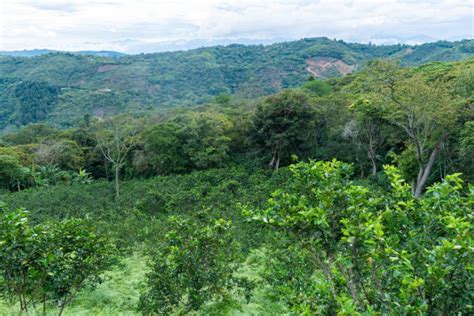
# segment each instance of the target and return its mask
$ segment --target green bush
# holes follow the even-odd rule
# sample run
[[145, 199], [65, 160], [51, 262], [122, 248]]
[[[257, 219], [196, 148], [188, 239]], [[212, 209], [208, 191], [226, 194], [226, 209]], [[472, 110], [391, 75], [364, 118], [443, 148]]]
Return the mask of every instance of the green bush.
[[41, 306], [44, 314], [51, 303], [60, 308], [59, 315], [80, 290], [87, 286], [94, 286], [101, 281], [101, 274], [113, 264], [112, 248], [108, 241], [103, 237], [96, 235], [93, 227], [82, 220], [76, 219], [48, 222], [33, 226], [28, 223], [28, 213], [20, 209], [11, 211], [2, 206], [0, 210], [0, 264], [2, 271], [0, 286], [2, 296], [8, 300], [19, 302], [21, 312]]
[[146, 314], [168, 314], [173, 310], [179, 307], [183, 308], [186, 312], [199, 309], [206, 301], [224, 296], [226, 290], [232, 286], [232, 275], [237, 266], [235, 262], [238, 246], [232, 239], [231, 232], [231, 222], [223, 219], [217, 219], [208, 224], [204, 223], [199, 223], [194, 219], [187, 219], [183, 217], [171, 216], [168, 221], [168, 228], [163, 239], [151, 245], [150, 254], [150, 264], [151, 272], [147, 275], [148, 291], [141, 296], [140, 309]]
[[[396, 168], [386, 166], [385, 171], [391, 183], [391, 190], [382, 193], [354, 183], [350, 178], [350, 166], [339, 161], [302, 163], [290, 166], [294, 176], [287, 188], [273, 192], [268, 208], [256, 212], [245, 209], [247, 215], [283, 231], [297, 242], [296, 246], [291, 245], [282, 249], [279, 244], [273, 244], [280, 262], [268, 266], [271, 272], [267, 273], [267, 280], [295, 311], [321, 312], [321, 306], [327, 306], [331, 308], [329, 313], [356, 314], [370, 311], [385, 314], [469, 314], [473, 312], [471, 284], [473, 251], [472, 210], [474, 203], [474, 190], [471, 186], [467, 194], [463, 193], [462, 181], [458, 174], [447, 176], [445, 180], [428, 188], [426, 194], [419, 199], [414, 198], [410, 186], [404, 182]], [[313, 261], [312, 271], [293, 271], [292, 263], [299, 262], [299, 270], [309, 258]], [[303, 276], [316, 278], [316, 283], [311, 286], [304, 282]], [[297, 273], [294, 278], [279, 278], [286, 273]]]

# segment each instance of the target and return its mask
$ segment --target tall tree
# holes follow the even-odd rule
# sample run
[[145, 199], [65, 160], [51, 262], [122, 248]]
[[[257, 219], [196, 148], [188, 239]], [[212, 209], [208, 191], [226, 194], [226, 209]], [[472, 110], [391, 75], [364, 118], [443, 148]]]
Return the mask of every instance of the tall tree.
[[11, 185], [15, 183], [19, 192], [20, 188], [20, 182], [25, 176], [27, 172], [26, 172], [24, 167], [22, 167], [18, 159], [14, 156], [0, 154], [0, 184], [3, 188], [10, 189]]
[[120, 197], [120, 172], [126, 161], [128, 155], [137, 142], [138, 127], [136, 122], [132, 122], [130, 118], [125, 116], [121, 116], [119, 117], [114, 117], [98, 123], [96, 134], [97, 145], [105, 160], [112, 164], [114, 171], [116, 198]]
[[407, 137], [408, 150], [413, 149], [418, 171], [414, 179], [413, 191], [416, 197], [420, 197], [423, 192], [441, 150], [446, 143], [459, 115], [459, 103], [456, 96], [449, 92], [453, 90], [449, 82], [438, 76], [424, 76], [424, 72], [417, 69], [402, 69], [397, 62], [389, 61], [372, 61], [368, 67], [351, 85], [353, 91], [362, 95], [378, 95], [380, 102], [384, 104], [383, 117]]
[[364, 98], [358, 100], [351, 105], [350, 109], [353, 115], [352, 119], [347, 123], [344, 129], [344, 136], [350, 138], [364, 146], [371, 163], [371, 174], [374, 175], [377, 173], [377, 152], [385, 141], [384, 124], [383, 113], [380, 106], [376, 101]]
[[163, 175], [182, 170], [186, 163], [185, 157], [182, 146], [182, 133], [181, 128], [179, 125], [172, 123], [162, 123], [154, 126], [146, 130], [143, 136], [144, 148], [144, 152], [147, 163], [153, 170], [157, 174]]
[[254, 129], [253, 136], [255, 143], [271, 155], [271, 159], [269, 163], [270, 168], [278, 169], [282, 162], [288, 163], [292, 154], [306, 154], [309, 146], [315, 139], [316, 114], [314, 109], [310, 103], [309, 97], [303, 92], [299, 91], [285, 90], [277, 95], [269, 97], [261, 104], [257, 108], [253, 121]]
[[396, 126], [402, 129], [406, 134], [415, 151], [415, 156], [418, 167], [418, 173], [415, 180], [414, 193], [415, 197], [420, 197], [423, 192], [437, 158], [443, 146], [447, 141], [451, 130], [456, 122], [459, 112], [457, 108], [458, 103], [454, 96], [450, 95], [449, 91], [445, 85], [441, 82], [428, 82], [419, 75], [416, 74], [410, 77], [401, 77], [392, 85], [386, 87], [385, 96], [390, 108], [386, 111], [388, 119]]
[[75, 141], [67, 139], [61, 139], [56, 141], [52, 140], [46, 141], [38, 146], [35, 151], [34, 158], [35, 156], [35, 162], [41, 165], [57, 165], [60, 169], [79, 170], [84, 166], [84, 153], [82, 149]]
[[199, 168], [206, 168], [219, 166], [229, 158], [229, 146], [231, 139], [227, 136], [229, 130], [232, 126], [232, 122], [224, 115], [220, 113], [210, 111], [208, 112], [200, 112], [191, 114], [187, 122], [186, 127], [183, 131], [185, 139], [183, 149], [188, 156], [193, 166]]

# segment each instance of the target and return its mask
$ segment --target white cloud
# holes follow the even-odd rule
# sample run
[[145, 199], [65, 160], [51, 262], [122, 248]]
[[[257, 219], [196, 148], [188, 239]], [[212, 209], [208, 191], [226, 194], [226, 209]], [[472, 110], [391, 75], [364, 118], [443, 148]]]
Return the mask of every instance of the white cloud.
[[105, 0], [101, 1], [85, 0], [0, 0], [0, 50], [43, 48], [66, 50], [95, 49], [110, 49], [124, 51], [152, 50], [155, 42], [206, 42], [254, 40], [275, 40], [322, 36], [350, 41], [383, 43], [400, 42], [416, 42], [443, 39], [452, 40], [474, 37], [474, 2], [470, 0], [295, 0], [225, 0], [174, 0]]

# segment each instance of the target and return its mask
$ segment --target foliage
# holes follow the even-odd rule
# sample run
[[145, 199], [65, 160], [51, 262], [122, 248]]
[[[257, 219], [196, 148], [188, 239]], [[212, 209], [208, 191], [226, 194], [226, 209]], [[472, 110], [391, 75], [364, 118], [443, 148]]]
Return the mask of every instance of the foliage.
[[145, 314], [153, 313], [168, 314], [174, 309], [181, 306], [187, 311], [198, 309], [203, 303], [215, 297], [224, 295], [224, 291], [231, 285], [231, 278], [236, 266], [234, 262], [237, 246], [232, 240], [230, 232], [232, 223], [223, 219], [217, 219], [208, 224], [200, 224], [182, 217], [173, 216], [169, 217], [169, 227], [163, 240], [151, 249], [150, 259], [151, 271], [147, 277], [149, 290], [141, 296], [140, 308]]
[[316, 113], [310, 102], [309, 98], [306, 94], [296, 91], [285, 90], [277, 95], [267, 98], [264, 103], [257, 108], [253, 122], [254, 130], [251, 136], [254, 140], [271, 158], [269, 165], [271, 168], [278, 169], [280, 163], [285, 164], [289, 163], [292, 154], [301, 155], [307, 154], [308, 149], [313, 143], [316, 120]]
[[[308, 310], [315, 312], [322, 306], [336, 308], [338, 313], [349, 314], [376, 311], [382, 313], [410, 314], [415, 313], [472, 313], [472, 292], [467, 288], [472, 278], [472, 216], [473, 194], [472, 187], [467, 195], [462, 194], [462, 180], [455, 174], [430, 187], [420, 200], [412, 196], [410, 187], [402, 180], [398, 171], [393, 167], [386, 167], [385, 171], [391, 182], [391, 189], [383, 194], [383, 198], [377, 193], [348, 179], [350, 167], [338, 161], [301, 163], [291, 166], [293, 178], [287, 189], [274, 191], [268, 208], [257, 212], [245, 211], [249, 216], [281, 229], [297, 240], [299, 249], [294, 247], [283, 248], [289, 252], [282, 259], [288, 258], [292, 254], [304, 260], [314, 259], [317, 264], [312, 271], [302, 273], [308, 277], [315, 275], [323, 281], [311, 289], [316, 293], [307, 298], [307, 286], [301, 287], [293, 278], [285, 284], [295, 296], [285, 296], [299, 313]], [[277, 273], [284, 273], [274, 269], [292, 269], [287, 265], [280, 264], [269, 267]], [[268, 280], [281, 290], [281, 280], [277, 277]]]
[[226, 131], [231, 128], [231, 123], [227, 118], [222, 115], [209, 113], [195, 113], [191, 118], [189, 124], [185, 128], [184, 132], [186, 137], [183, 147], [184, 152], [189, 158], [193, 166], [198, 169], [220, 166], [227, 160], [229, 148], [230, 138], [226, 136]]
[[178, 124], [170, 123], [164, 123], [151, 127], [144, 132], [143, 140], [144, 144], [144, 151], [147, 162], [156, 174], [164, 175], [181, 171], [187, 163], [183, 158], [184, 154], [181, 146], [182, 140], [182, 131]]
[[61, 139], [62, 140], [45, 142], [37, 147], [34, 154], [35, 162], [39, 165], [55, 165], [64, 170], [78, 170], [82, 168], [84, 164], [84, 154], [81, 147], [73, 140]]
[[399, 58], [404, 65], [419, 65], [432, 61], [454, 61], [472, 57], [472, 40], [453, 42], [439, 42], [413, 46], [403, 45], [378, 45], [349, 43], [325, 38], [307, 38], [298, 41], [278, 43], [270, 45], [233, 45], [202, 48], [185, 51], [116, 57], [92, 56], [55, 52], [33, 57], [3, 57], [0, 61], [1, 74], [0, 79], [0, 102], [3, 106], [0, 113], [1, 129], [34, 122], [48, 122], [61, 127], [79, 126], [85, 114], [102, 117], [130, 111], [136, 113], [153, 113], [167, 107], [202, 104], [208, 102], [218, 95], [233, 94], [250, 98], [272, 94], [286, 88], [293, 88], [305, 83], [308, 76], [308, 61], [328, 63], [329, 65], [318, 70], [320, 79], [342, 76], [346, 71], [337, 67], [341, 64], [351, 68], [361, 68], [369, 61], [376, 58]]
[[51, 138], [57, 135], [57, 131], [49, 126], [44, 124], [34, 123], [36, 124], [30, 124], [22, 128], [16, 133], [11, 133], [4, 136], [3, 139], [7, 144], [12, 145], [22, 145], [34, 143], [39, 143], [42, 139], [47, 138]]
[[[418, 166], [417, 174], [411, 174], [411, 179], [414, 183], [414, 195], [420, 197], [430, 179], [438, 158], [451, 137], [458, 127], [461, 113], [462, 98], [456, 94], [453, 85], [455, 80], [446, 80], [442, 74], [446, 70], [433, 76], [433, 70], [429, 68], [438, 64], [428, 65], [407, 71], [400, 69], [396, 63], [387, 61], [375, 61], [370, 64], [364, 75], [359, 77], [351, 86], [360, 95], [371, 100], [371, 103], [383, 105], [377, 119], [367, 113], [364, 117], [365, 122], [375, 122], [364, 129], [373, 131], [368, 139], [371, 144], [377, 143], [377, 135], [382, 135], [383, 125], [382, 119], [386, 120], [395, 128], [405, 135], [404, 141], [406, 148], [414, 150], [414, 158]], [[369, 155], [374, 162], [374, 156], [369, 149]]]
[[48, 222], [33, 226], [28, 223], [28, 212], [21, 210], [10, 211], [2, 206], [0, 238], [0, 258], [2, 269], [1, 287], [3, 295], [10, 300], [18, 299], [20, 306], [20, 310], [26, 312], [37, 304], [41, 304], [44, 313], [49, 303], [57, 304], [60, 308], [59, 315], [80, 289], [86, 286], [93, 286], [100, 282], [100, 276], [103, 271], [109, 268], [112, 263], [111, 250], [110, 245], [106, 239], [93, 233], [95, 229], [82, 220], [74, 219], [65, 220], [60, 222]]
[[461, 136], [459, 149], [460, 151], [461, 165], [463, 169], [466, 173], [466, 175], [471, 177], [470, 180], [473, 181], [474, 171], [474, 155], [472, 154], [474, 151], [474, 121], [469, 121], [465, 123], [463, 128], [461, 132]]
[[6, 155], [0, 155], [0, 185], [8, 190], [12, 185], [16, 185], [18, 188], [18, 184], [26, 177], [27, 171], [19, 162], [15, 157]]
[[38, 168], [33, 170], [31, 175], [34, 181], [34, 185], [37, 187], [47, 187], [51, 185], [56, 185], [61, 183], [66, 184], [71, 184], [75, 183], [82, 184], [90, 184], [91, 182], [90, 173], [82, 169], [77, 172], [73, 171], [67, 171], [61, 170], [55, 165], [48, 165], [46, 166], [39, 166]]
[[308, 91], [312, 94], [320, 97], [328, 94], [332, 92], [332, 88], [329, 84], [324, 81], [316, 79], [312, 77], [311, 77], [309, 81], [302, 86], [303, 89]]
[[348, 122], [347, 123], [344, 130], [344, 136], [353, 139], [356, 143], [360, 143], [364, 146], [372, 166], [372, 176], [376, 175], [377, 171], [378, 152], [385, 142], [387, 137], [386, 132], [387, 129], [384, 125], [384, 113], [380, 105], [377, 101], [368, 99], [359, 99], [348, 108], [353, 114], [353, 119]]

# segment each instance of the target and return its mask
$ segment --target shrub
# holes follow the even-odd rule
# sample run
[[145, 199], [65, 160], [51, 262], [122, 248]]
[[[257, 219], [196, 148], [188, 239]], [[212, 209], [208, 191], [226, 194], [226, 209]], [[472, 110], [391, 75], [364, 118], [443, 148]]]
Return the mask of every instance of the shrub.
[[156, 313], [167, 314], [177, 307], [182, 307], [188, 312], [192, 310], [197, 310], [202, 304], [211, 299], [222, 298], [226, 290], [232, 285], [232, 274], [236, 268], [235, 261], [237, 243], [231, 241], [231, 222], [221, 219], [215, 220], [208, 224], [200, 223], [183, 217], [171, 216], [168, 222], [169, 227], [163, 240], [158, 243], [157, 247], [150, 250], [150, 264], [151, 272], [147, 275], [149, 290], [141, 296], [140, 309], [146, 314]]
[[94, 228], [83, 220], [74, 219], [52, 222], [47, 222], [32, 227], [28, 221], [28, 212], [20, 209], [11, 211], [2, 206], [0, 210], [0, 266], [2, 266], [2, 276], [0, 280], [0, 287], [5, 298], [13, 301], [18, 300], [22, 312], [41, 304], [45, 313], [48, 304], [55, 303], [59, 308], [60, 315], [66, 306], [83, 287], [97, 285], [101, 280], [101, 274], [113, 264], [113, 257], [110, 245], [106, 239], [94, 233]]
[[[474, 191], [471, 186], [468, 194], [463, 194], [462, 181], [459, 174], [447, 176], [443, 182], [435, 184], [419, 199], [413, 197], [411, 187], [404, 181], [396, 168], [387, 166], [385, 172], [390, 180], [391, 188], [388, 192], [378, 192], [354, 183], [350, 178], [350, 166], [337, 161], [301, 163], [290, 166], [294, 176], [286, 189], [273, 192], [268, 208], [258, 211], [245, 209], [245, 213], [255, 219], [279, 229], [297, 242], [297, 246], [285, 247], [283, 255], [279, 244], [272, 244], [280, 261], [268, 265], [267, 281], [275, 287], [276, 293], [282, 296], [297, 312], [321, 312], [318, 308], [336, 302], [335, 311], [343, 315], [370, 312], [385, 314], [469, 314], [473, 312], [471, 284], [473, 251], [472, 210], [474, 203]], [[280, 279], [279, 275], [304, 272], [305, 278], [315, 277], [322, 286], [314, 288], [296, 281], [305, 279], [300, 276]], [[304, 263], [309, 258], [315, 262], [313, 270], [300, 272], [284, 261]], [[286, 294], [280, 291], [286, 287]]]

